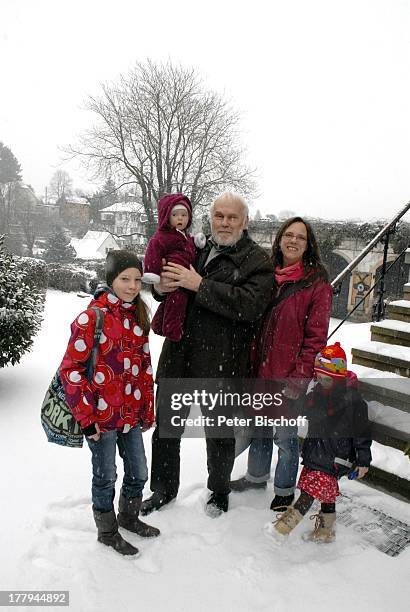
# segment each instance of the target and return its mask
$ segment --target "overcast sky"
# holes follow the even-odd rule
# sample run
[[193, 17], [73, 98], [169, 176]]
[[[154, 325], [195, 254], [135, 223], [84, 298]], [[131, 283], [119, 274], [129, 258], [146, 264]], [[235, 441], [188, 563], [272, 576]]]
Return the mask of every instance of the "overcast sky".
[[22, 165], [24, 181], [31, 184], [40, 195], [58, 166], [68, 170], [79, 187], [88, 186], [87, 177], [72, 166], [59, 166], [61, 154], [57, 147], [75, 141], [75, 136], [92, 123], [92, 115], [81, 109], [88, 94], [98, 94], [101, 82], [113, 80], [130, 69], [137, 59], [173, 60], [198, 70], [206, 86], [225, 95], [242, 114], [243, 142], [247, 146], [249, 164], [257, 169], [260, 196], [254, 205], [264, 213], [290, 209], [298, 213], [329, 218], [388, 218], [410, 199], [410, 0], [234, 0], [209, 0], [200, 3], [189, 0], [114, 0], [0, 0], [0, 60], [1, 64], [0, 141], [9, 146]]

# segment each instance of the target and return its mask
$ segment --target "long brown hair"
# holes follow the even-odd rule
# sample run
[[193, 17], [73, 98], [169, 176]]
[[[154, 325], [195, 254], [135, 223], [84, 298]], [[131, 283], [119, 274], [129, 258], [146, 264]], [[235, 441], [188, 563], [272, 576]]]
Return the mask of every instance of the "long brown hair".
[[150, 323], [148, 311], [148, 307], [141, 297], [139, 293], [133, 302], [136, 306], [135, 315], [135, 319], [137, 323], [142, 329], [145, 336], [148, 336], [150, 329]]
[[283, 235], [292, 223], [302, 223], [305, 225], [307, 233], [307, 247], [303, 255], [302, 260], [304, 267], [306, 273], [312, 270], [320, 271], [327, 283], [329, 279], [328, 273], [322, 261], [319, 248], [315, 234], [313, 229], [309, 222], [299, 216], [295, 216], [284, 221], [280, 227], [275, 237], [272, 247], [272, 251], [271, 258], [275, 268], [278, 266], [281, 268], [283, 267], [283, 255], [280, 247], [280, 243]]
[[[141, 297], [140, 292], [133, 301], [136, 306], [135, 315], [135, 319], [137, 323], [142, 329], [145, 336], [148, 336], [150, 329], [149, 309], [147, 305]], [[135, 265], [140, 272], [141, 276], [143, 275], [143, 266], [142, 261], [138, 259], [138, 261]]]

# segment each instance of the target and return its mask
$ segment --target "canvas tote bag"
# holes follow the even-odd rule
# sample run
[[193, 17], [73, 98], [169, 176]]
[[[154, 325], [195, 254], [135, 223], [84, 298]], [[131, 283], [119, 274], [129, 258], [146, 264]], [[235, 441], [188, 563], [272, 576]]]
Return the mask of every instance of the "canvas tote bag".
[[[59, 370], [57, 370], [46, 392], [41, 408], [41, 423], [46, 434], [48, 441], [62, 446], [66, 446], [74, 448], [81, 448], [83, 444], [83, 435], [79, 425], [73, 416], [70, 408], [66, 402], [64, 388], [60, 379]], [[96, 313], [96, 323], [94, 333], [93, 349], [86, 365], [86, 377], [90, 381], [94, 373], [97, 357], [99, 342], [104, 321], [104, 316], [101, 310], [96, 307], [91, 307]]]

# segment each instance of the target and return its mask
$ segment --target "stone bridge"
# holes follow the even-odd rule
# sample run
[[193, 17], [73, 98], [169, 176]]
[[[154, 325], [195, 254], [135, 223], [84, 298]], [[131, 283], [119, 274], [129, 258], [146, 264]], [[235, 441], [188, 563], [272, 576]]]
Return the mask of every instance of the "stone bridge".
[[[332, 315], [338, 318], [342, 318], [355, 306], [374, 283], [377, 278], [383, 262], [383, 245], [379, 243], [360, 263], [358, 267], [347, 277], [343, 281], [340, 293], [334, 297]], [[324, 260], [332, 281], [363, 249], [367, 243], [359, 237], [352, 239], [346, 239]], [[395, 265], [385, 278], [385, 299], [388, 301], [403, 298], [403, 287], [409, 278], [409, 272], [410, 266], [404, 262], [404, 256]], [[249, 233], [256, 243], [270, 251], [277, 229], [277, 224], [270, 221], [259, 220], [261, 221], [251, 221], [249, 225]], [[370, 294], [352, 316], [350, 320], [361, 321], [368, 321], [372, 320], [373, 305], [377, 300], [377, 288]], [[397, 257], [389, 247], [387, 265]]]

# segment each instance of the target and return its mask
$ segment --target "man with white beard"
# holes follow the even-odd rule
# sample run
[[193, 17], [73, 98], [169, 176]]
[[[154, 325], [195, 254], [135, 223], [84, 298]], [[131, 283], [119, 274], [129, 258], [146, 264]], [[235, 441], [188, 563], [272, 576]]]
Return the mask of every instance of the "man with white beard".
[[[169, 419], [170, 410], [169, 395], [160, 392], [166, 378], [177, 379], [193, 378], [200, 379], [240, 379], [249, 377], [249, 349], [255, 334], [257, 324], [269, 303], [273, 285], [273, 268], [267, 253], [249, 238], [247, 233], [248, 207], [240, 196], [227, 192], [215, 199], [210, 211], [211, 233], [204, 248], [198, 252], [194, 267], [187, 268], [169, 262], [164, 266], [160, 282], [155, 288], [154, 297], [161, 301], [161, 295], [182, 287], [190, 292], [183, 338], [178, 342], [165, 340], [159, 361], [157, 375], [157, 425], [152, 438], [151, 497], [143, 502], [141, 512], [147, 514], [162, 507], [176, 497], [179, 486], [180, 458], [180, 438], [183, 428], [173, 437], [162, 437], [160, 423]], [[208, 487], [212, 493], [206, 505], [207, 515], [216, 516], [228, 510], [229, 483], [235, 455], [234, 436], [215, 438], [205, 429], [207, 449]], [[180, 412], [181, 418], [188, 417], [189, 407]]]

